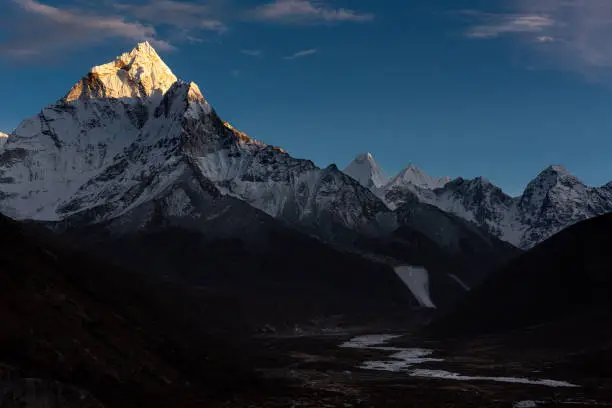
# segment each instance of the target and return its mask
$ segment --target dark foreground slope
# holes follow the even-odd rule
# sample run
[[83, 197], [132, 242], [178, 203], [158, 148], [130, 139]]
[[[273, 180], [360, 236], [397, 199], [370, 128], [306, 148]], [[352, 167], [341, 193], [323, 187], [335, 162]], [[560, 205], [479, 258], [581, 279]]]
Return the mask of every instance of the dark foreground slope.
[[246, 390], [254, 378], [231, 366], [233, 352], [227, 339], [215, 341], [201, 329], [198, 317], [210, 315], [215, 303], [203, 304], [178, 286], [148, 281], [103, 261], [79, 253], [60, 243], [58, 236], [50, 240], [45, 231], [27, 228], [5, 217], [0, 216], [0, 349], [0, 379], [2, 389], [9, 390], [0, 396], [1, 405], [13, 403], [19, 406], [29, 400], [32, 406], [67, 407], [98, 407], [100, 402], [109, 407], [135, 407], [201, 406], [208, 397], [224, 395], [234, 389]]
[[[236, 323], [246, 323], [250, 329], [273, 326], [291, 327], [317, 321], [323, 324], [331, 317], [346, 324], [396, 323], [411, 320], [418, 303], [409, 290], [395, 274], [393, 267], [406, 264], [424, 266], [429, 270], [432, 296], [438, 308], [448, 307], [465, 295], [466, 290], [457, 278], [471, 285], [512, 254], [512, 250], [494, 238], [489, 242], [485, 232], [480, 236], [461, 224], [452, 229], [443, 224], [452, 245], [436, 241], [437, 224], [431, 228], [430, 237], [406, 224], [392, 235], [373, 237], [345, 229], [335, 231], [336, 241], [325, 242], [231, 197], [211, 194], [209, 209], [201, 215], [185, 218], [173, 217], [162, 199], [149, 203], [150, 209], [139, 208], [133, 213], [108, 222], [86, 225], [76, 222], [66, 228], [66, 222], [51, 227], [57, 231], [61, 230], [78, 242], [87, 243], [90, 250], [141, 272], [184, 284], [201, 292], [215, 293], [230, 300], [227, 306], [216, 308], [216, 314], [219, 318], [211, 327], [240, 330]], [[227, 315], [227, 309], [239, 307], [245, 320], [239, 322]], [[142, 218], [140, 214], [157, 214]], [[444, 216], [435, 213], [434, 220]]]
[[204, 297], [215, 296], [218, 301], [213, 311], [217, 319], [205, 318], [202, 322], [212, 330], [230, 333], [252, 332], [265, 328], [283, 329], [298, 326], [321, 326], [318, 328], [335, 328], [327, 324], [328, 320], [345, 324], [364, 324], [379, 321], [393, 322], [407, 319], [418, 304], [409, 291], [388, 265], [366, 259], [356, 254], [335, 249], [314, 238], [273, 221], [260, 224], [256, 235], [250, 237], [246, 234], [227, 237], [212, 236], [205, 231], [173, 226], [157, 226], [134, 232], [117, 234], [99, 225], [68, 232], [87, 243], [90, 250], [141, 272], [146, 280], [149, 275], [187, 286]]
[[612, 315], [612, 236], [612, 213], [582, 222], [563, 231], [516, 259], [477, 288], [452, 312], [436, 321], [431, 327], [432, 332], [441, 335], [468, 335], [499, 332], [563, 319], [582, 314]]

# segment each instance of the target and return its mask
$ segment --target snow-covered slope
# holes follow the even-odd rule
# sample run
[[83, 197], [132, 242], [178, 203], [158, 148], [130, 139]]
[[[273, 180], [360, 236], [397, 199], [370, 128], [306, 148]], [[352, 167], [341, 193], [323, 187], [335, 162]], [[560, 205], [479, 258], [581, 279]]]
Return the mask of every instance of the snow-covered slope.
[[366, 187], [375, 189], [384, 186], [388, 181], [381, 168], [376, 162], [370, 152], [358, 155], [343, 171], [346, 174], [350, 176]]
[[2, 148], [8, 139], [8, 134], [6, 134], [2, 132], [0, 132], [0, 148]]
[[148, 43], [143, 43], [110, 63], [94, 68], [69, 91], [65, 97], [19, 125], [0, 154], [0, 211], [19, 219], [58, 220], [77, 216], [90, 223], [116, 218], [149, 201], [164, 197], [172, 191], [172, 212], [197, 211], [197, 198], [189, 197], [195, 208], [187, 206], [187, 191], [176, 192], [176, 183], [187, 178], [198, 180], [203, 191], [217, 191], [240, 199], [273, 216], [305, 225], [336, 225], [358, 229], [374, 220], [378, 214], [389, 212], [386, 206], [371, 192], [333, 166], [323, 169], [317, 168], [311, 161], [295, 159], [283, 150], [249, 138], [220, 119], [195, 84], [178, 80]]
[[[551, 166], [538, 175], [527, 187], [522, 196], [514, 198], [506, 194], [499, 188], [483, 177], [467, 180], [460, 178], [450, 181], [445, 178], [435, 180], [411, 166], [381, 188], [373, 190], [394, 210], [403, 204], [415, 199], [423, 203], [427, 203], [474, 223], [501, 239], [521, 248], [528, 249], [563, 229], [577, 222], [612, 211], [612, 183], [596, 188], [587, 186], [561, 166]], [[397, 182], [407, 178], [409, 182]]]
[[527, 187], [521, 197], [516, 200], [521, 223], [528, 226], [522, 238], [521, 245], [525, 247], [530, 247], [553, 235], [563, 229], [580, 221], [610, 212], [612, 212], [612, 182], [600, 187], [591, 187], [587, 186], [561, 166], [550, 166], [538, 175]]
[[433, 200], [431, 191], [437, 188], [440, 188], [447, 184], [451, 179], [450, 177], [443, 177], [437, 178], [429, 175], [417, 167], [413, 164], [409, 164], [406, 168], [383, 184], [368, 187], [378, 196], [392, 209], [396, 209], [404, 203], [411, 201], [411, 197], [415, 195], [421, 198], [426, 197], [430, 197], [429, 201]]
[[389, 189], [399, 186], [413, 185], [420, 188], [431, 189], [441, 188], [452, 180], [448, 176], [436, 178], [429, 175], [417, 167], [413, 164], [410, 164], [398, 174], [390, 180], [386, 187]]

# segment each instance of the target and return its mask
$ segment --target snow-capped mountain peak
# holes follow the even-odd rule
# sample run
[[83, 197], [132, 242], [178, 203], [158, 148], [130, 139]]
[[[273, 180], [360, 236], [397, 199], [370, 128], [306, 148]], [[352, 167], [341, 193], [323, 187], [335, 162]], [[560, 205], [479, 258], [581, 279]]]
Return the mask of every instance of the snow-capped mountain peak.
[[0, 131], [0, 147], [1, 147], [5, 144], [8, 139], [8, 134], [6, 134]]
[[388, 185], [390, 187], [409, 184], [421, 188], [433, 190], [433, 189], [440, 188], [447, 184], [452, 179], [449, 177], [444, 177], [436, 178], [431, 176], [424, 172], [412, 163], [411, 163], [394, 177], [390, 181]]
[[106, 98], [143, 98], [157, 95], [159, 99], [176, 82], [177, 78], [159, 56], [152, 46], [147, 41], [138, 44], [131, 52], [127, 52], [118, 57], [114, 61], [101, 65], [93, 67], [88, 74], [75, 85], [63, 99], [67, 102], [79, 100]]
[[[390, 212], [379, 198], [333, 166], [321, 170], [309, 160], [296, 159], [282, 150], [251, 138], [220, 119], [195, 83], [177, 79], [149, 44], [143, 43], [111, 62], [94, 68], [63, 99], [45, 108], [37, 115], [22, 122], [11, 136], [10, 150], [5, 147], [0, 157], [0, 210], [14, 218], [50, 221], [76, 219], [82, 224], [118, 219], [159, 204], [169, 208], [168, 217], [205, 215], [204, 203], [219, 195], [237, 198], [270, 215], [311, 229], [321, 225], [332, 235], [337, 227], [359, 229], [378, 222], [378, 214]], [[146, 210], [143, 217], [153, 214]]]
[[374, 159], [371, 153], [364, 153], [359, 155], [344, 169], [344, 173], [356, 180], [365, 187], [370, 188], [379, 188], [386, 184], [388, 180], [379, 166]]

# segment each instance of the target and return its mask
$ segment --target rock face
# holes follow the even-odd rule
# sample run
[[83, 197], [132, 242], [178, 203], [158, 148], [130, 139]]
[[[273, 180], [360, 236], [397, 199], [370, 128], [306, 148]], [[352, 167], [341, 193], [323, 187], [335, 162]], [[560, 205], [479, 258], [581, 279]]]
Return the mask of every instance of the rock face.
[[197, 85], [177, 79], [148, 43], [143, 43], [109, 63], [94, 68], [59, 101], [19, 125], [0, 155], [0, 211], [18, 219], [59, 220], [77, 216], [91, 223], [116, 218], [151, 200], [171, 194], [171, 209], [175, 214], [195, 211], [189, 192], [176, 190], [177, 181], [187, 179], [199, 180], [203, 191], [236, 197], [275, 217], [313, 228], [324, 225], [334, 225], [357, 230], [373, 222], [378, 214], [390, 212], [378, 197], [333, 166], [323, 169], [316, 167], [311, 161], [295, 159], [283, 150], [252, 139], [221, 120], [203, 96]]
[[485, 179], [479, 178], [472, 180], [456, 179], [442, 188], [420, 196], [423, 200], [475, 223], [496, 236], [521, 248], [527, 249], [547, 239], [556, 233], [580, 221], [607, 213], [612, 211], [612, 187], [608, 185], [598, 188], [588, 187], [561, 166], [550, 166], [538, 175], [527, 187], [520, 197], [510, 197], [497, 187]]
[[583, 220], [607, 213], [612, 211], [612, 183], [599, 187], [589, 187], [567, 171], [563, 166], [550, 166], [539, 174], [527, 187], [521, 197], [511, 197], [485, 178], [481, 177], [470, 180], [459, 178], [452, 180], [448, 177], [436, 178], [430, 176], [411, 164], [385, 184], [377, 186], [367, 182], [361, 184], [366, 185], [392, 209], [396, 210], [404, 204], [412, 202], [416, 199], [420, 202], [433, 205], [477, 225], [486, 231], [511, 244], [524, 249], [530, 248], [565, 228]]

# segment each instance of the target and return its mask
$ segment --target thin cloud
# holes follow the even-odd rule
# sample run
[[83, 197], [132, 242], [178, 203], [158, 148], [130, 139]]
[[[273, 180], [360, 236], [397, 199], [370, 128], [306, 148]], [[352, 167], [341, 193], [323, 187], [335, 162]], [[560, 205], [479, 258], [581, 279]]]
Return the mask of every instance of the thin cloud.
[[170, 0], [151, 0], [145, 4], [132, 4], [122, 3], [114, 4], [113, 7], [117, 10], [156, 25], [165, 25], [181, 29], [199, 29], [211, 31], [219, 33], [225, 33], [228, 29], [226, 25], [218, 19], [213, 17], [215, 12], [209, 5], [196, 3], [189, 3]]
[[470, 15], [482, 21], [484, 23], [475, 25], [467, 31], [466, 36], [470, 38], [481, 39], [497, 38], [504, 35], [526, 33], [541, 33], [554, 26], [556, 22], [548, 16], [521, 14], [498, 14], [471, 12]]
[[555, 40], [555, 38], [550, 36], [539, 36], [535, 38], [535, 41], [541, 43], [545, 43], [554, 42]]
[[245, 55], [254, 57], [258, 57], [263, 55], [262, 51], [257, 49], [249, 50], [251, 49], [244, 49], [240, 51], [240, 52]]
[[603, 80], [612, 82], [612, 44], [609, 40], [612, 36], [612, 0], [506, 0], [508, 13], [494, 14], [496, 13], [471, 12], [463, 13], [471, 19], [471, 26], [466, 32], [466, 36], [473, 39], [488, 39], [505, 37], [513, 39], [529, 53], [533, 65], [543, 68], [551, 68], [577, 72], [593, 80]]
[[325, 7], [318, 2], [306, 0], [275, 0], [274, 2], [262, 5], [256, 8], [249, 13], [251, 17], [257, 20], [271, 22], [290, 24], [294, 23], [298, 24], [319, 23], [348, 22], [365, 22], [373, 20], [376, 17], [370, 13], [361, 13], [350, 9]]
[[133, 43], [143, 41], [148, 41], [160, 51], [170, 51], [176, 48], [167, 41], [158, 38], [156, 29], [152, 26], [137, 22], [127, 21], [123, 16], [105, 15], [77, 10], [50, 6], [35, 0], [12, 0], [21, 11], [18, 21], [9, 22], [13, 36], [0, 46], [0, 55], [6, 55], [14, 57], [25, 57], [39, 55], [60, 49], [90, 45], [100, 43], [112, 39], [121, 39]]
[[318, 49], [307, 49], [309, 50], [305, 50], [297, 52], [289, 56], [284, 57], [285, 60], [291, 60], [301, 58], [315, 54], [318, 52]]
[[185, 40], [186, 40], [190, 43], [195, 44], [199, 44], [207, 42], [207, 41], [201, 38], [192, 36], [190, 35], [185, 35]]

